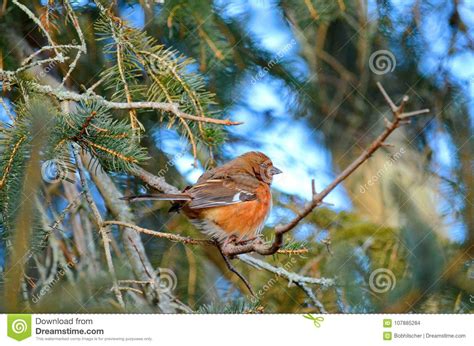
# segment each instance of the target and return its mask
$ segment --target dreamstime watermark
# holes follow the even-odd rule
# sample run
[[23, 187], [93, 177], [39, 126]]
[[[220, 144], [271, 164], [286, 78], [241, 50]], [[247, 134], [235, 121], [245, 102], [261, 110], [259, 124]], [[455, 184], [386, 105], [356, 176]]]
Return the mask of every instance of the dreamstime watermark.
[[54, 183], [63, 180], [67, 177], [68, 172], [68, 168], [65, 162], [61, 160], [56, 159], [52, 159], [46, 161], [42, 163], [41, 168], [41, 174], [44, 181], [48, 183]]
[[280, 63], [283, 58], [291, 49], [298, 42], [294, 39], [292, 39], [292, 40], [279, 50], [274, 58], [269, 61], [265, 66], [265, 67], [252, 77], [251, 83], [252, 85], [254, 84], [266, 76], [269, 72], [276, 64]]
[[160, 56], [161, 53], [154, 54], [150, 56], [149, 60], [149, 64], [152, 71], [157, 75], [163, 76], [176, 74], [178, 73], [179, 63], [178, 57], [172, 52], [166, 52]]
[[169, 172], [170, 168], [174, 167], [179, 159], [180, 159], [187, 153], [187, 149], [185, 148], [184, 147], [181, 151], [174, 155], [171, 159], [167, 160], [167, 161], [163, 168], [160, 169], [156, 175], [161, 178], [162, 178]]
[[165, 268], [159, 268], [159, 285], [160, 289], [164, 292], [170, 292], [174, 290], [176, 288], [178, 280], [176, 275], [171, 269]]
[[372, 272], [369, 278], [369, 286], [372, 291], [376, 293], [385, 293], [389, 291], [394, 289], [396, 285], [396, 278], [394, 274], [390, 269], [384, 268], [378, 268]]
[[46, 295], [50, 292], [55, 285], [63, 278], [67, 271], [68, 270], [72, 268], [78, 263], [78, 259], [74, 258], [73, 260], [66, 263], [66, 267], [64, 267], [60, 266], [59, 269], [54, 277], [48, 282], [43, 286], [41, 288], [38, 293], [32, 295], [32, 301], [35, 305], [36, 304]]
[[[278, 281], [281, 277], [281, 276], [276, 273], [275, 273], [273, 277], [271, 277], [256, 293], [255, 291], [255, 296], [250, 296], [248, 297], [252, 304], [256, 304], [271, 288], [273, 288]], [[283, 265], [283, 269], [287, 271], [291, 270], [292, 267], [297, 263], [297, 259], [294, 257], [292, 257]]]
[[382, 167], [373, 175], [368, 179], [366, 183], [360, 186], [359, 190], [362, 194], [368, 191], [370, 187], [374, 185], [376, 182], [380, 180], [392, 165], [402, 157], [402, 155], [406, 153], [405, 148], [401, 147], [399, 151], [392, 155], [391, 155], [390, 159], [386, 161]]
[[78, 44], [77, 39], [72, 39], [71, 44], [66, 47], [64, 47], [62, 52], [59, 52], [55, 59], [50, 61], [49, 63], [45, 65], [41, 65], [41, 71], [37, 73], [32, 78], [36, 81], [34, 82], [39, 82], [44, 79], [45, 76], [49, 74], [58, 63], [62, 63], [66, 61], [69, 51], [73, 49], [74, 46]]
[[372, 72], [378, 75], [383, 75], [390, 72], [393, 72], [396, 67], [396, 59], [392, 52], [385, 50], [378, 50], [371, 54], [369, 58], [369, 67]]

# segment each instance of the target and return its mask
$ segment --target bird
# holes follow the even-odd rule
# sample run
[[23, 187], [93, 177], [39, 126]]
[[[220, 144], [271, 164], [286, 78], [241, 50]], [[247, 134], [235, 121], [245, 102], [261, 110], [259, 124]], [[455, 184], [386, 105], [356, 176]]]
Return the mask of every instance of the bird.
[[250, 241], [259, 237], [272, 208], [272, 202], [271, 185], [273, 181], [273, 176], [282, 173], [280, 169], [274, 166], [270, 158], [262, 152], [256, 151], [249, 151], [224, 164], [203, 173], [194, 185], [186, 187], [181, 193], [172, 194], [168, 193], [133, 195], [122, 198], [131, 202], [150, 200], [164, 200], [173, 202], [170, 211], [182, 212], [197, 229], [220, 244], [232, 241], [237, 243]]

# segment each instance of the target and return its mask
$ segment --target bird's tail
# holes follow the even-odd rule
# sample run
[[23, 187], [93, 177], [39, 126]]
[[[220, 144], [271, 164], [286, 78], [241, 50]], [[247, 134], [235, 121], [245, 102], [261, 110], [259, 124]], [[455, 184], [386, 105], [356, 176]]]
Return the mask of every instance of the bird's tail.
[[168, 194], [162, 193], [164, 194], [149, 194], [135, 195], [125, 196], [119, 199], [124, 200], [131, 202], [143, 201], [152, 200], [173, 201], [173, 202], [186, 201], [191, 201], [191, 197], [189, 195], [182, 193], [172, 194]]

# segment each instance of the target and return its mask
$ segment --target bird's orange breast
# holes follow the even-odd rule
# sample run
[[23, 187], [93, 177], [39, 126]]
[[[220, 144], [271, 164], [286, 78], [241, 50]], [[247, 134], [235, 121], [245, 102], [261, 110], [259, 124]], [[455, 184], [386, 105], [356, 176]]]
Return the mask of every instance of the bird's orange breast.
[[240, 239], [249, 238], [253, 237], [261, 231], [271, 208], [272, 203], [270, 187], [264, 183], [260, 183], [255, 192], [257, 197], [255, 200], [223, 206], [202, 209], [196, 216], [199, 219], [209, 221], [214, 224], [228, 236], [233, 234]]

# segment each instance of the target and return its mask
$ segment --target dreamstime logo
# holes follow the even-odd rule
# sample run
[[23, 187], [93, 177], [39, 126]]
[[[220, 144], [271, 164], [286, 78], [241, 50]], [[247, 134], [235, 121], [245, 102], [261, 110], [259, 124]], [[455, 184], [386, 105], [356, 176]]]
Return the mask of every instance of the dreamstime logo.
[[160, 268], [159, 271], [159, 285], [161, 290], [165, 292], [170, 292], [174, 290], [176, 288], [177, 284], [177, 277], [175, 273], [171, 270], [166, 268]]
[[396, 60], [394, 54], [387, 50], [379, 50], [371, 54], [369, 58], [369, 67], [372, 72], [378, 75], [382, 75], [389, 72], [393, 72], [396, 66]]
[[44, 162], [41, 166], [41, 173], [43, 180], [49, 183], [54, 183], [63, 180], [67, 177], [68, 169], [66, 163], [63, 161], [55, 159], [51, 159], [53, 160], [48, 160]]
[[25, 314], [14, 314], [12, 315], [8, 315], [7, 320], [7, 324], [8, 326], [7, 331], [7, 335], [12, 338], [18, 341], [21, 341], [31, 336], [31, 315]]
[[159, 56], [156, 54], [152, 55], [149, 62], [151, 69], [154, 73], [158, 75], [165, 76], [171, 74], [176, 74], [179, 63], [177, 59], [173, 53], [169, 52], [164, 54], [164, 56]]
[[17, 319], [13, 321], [11, 325], [12, 331], [16, 334], [20, 334], [25, 332], [28, 330], [28, 326], [25, 320], [21, 319]]
[[394, 273], [390, 270], [386, 268], [378, 268], [372, 272], [369, 278], [369, 283], [370, 289], [376, 293], [384, 293], [394, 289], [396, 285], [396, 279]]

